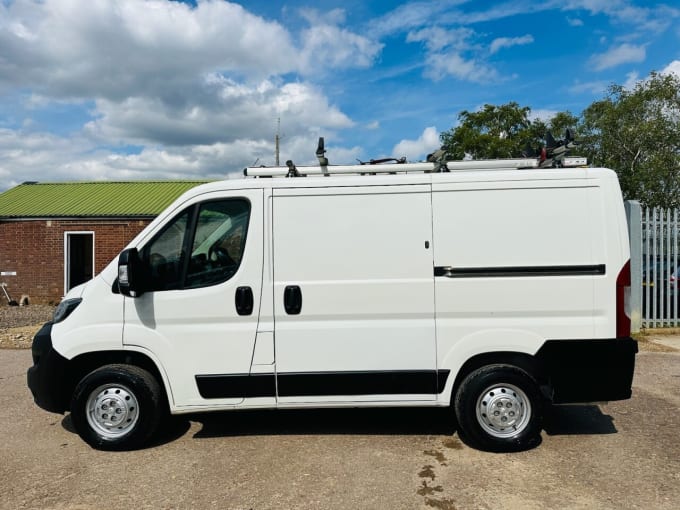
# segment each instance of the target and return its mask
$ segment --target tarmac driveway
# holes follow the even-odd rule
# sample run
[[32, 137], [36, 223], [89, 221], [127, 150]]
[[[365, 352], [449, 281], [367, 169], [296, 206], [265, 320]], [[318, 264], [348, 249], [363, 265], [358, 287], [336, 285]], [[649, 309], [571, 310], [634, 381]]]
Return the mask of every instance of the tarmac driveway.
[[157, 446], [136, 452], [108, 453], [92, 450], [73, 433], [69, 418], [45, 412], [35, 406], [26, 387], [25, 372], [31, 362], [29, 350], [0, 350], [0, 508], [110, 509], [147, 508], [286, 509], [290, 508], [451, 509], [637, 508], [678, 509], [680, 502], [680, 353], [640, 352], [631, 400], [599, 406], [573, 406], [552, 409], [540, 447], [516, 454], [489, 454], [470, 449], [458, 439], [447, 410], [345, 410], [225, 413], [177, 419]]

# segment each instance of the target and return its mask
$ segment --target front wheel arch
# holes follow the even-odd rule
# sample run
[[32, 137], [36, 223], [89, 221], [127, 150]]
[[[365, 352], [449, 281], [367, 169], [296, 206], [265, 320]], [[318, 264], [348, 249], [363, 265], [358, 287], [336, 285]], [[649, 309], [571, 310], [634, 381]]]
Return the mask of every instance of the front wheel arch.
[[72, 423], [82, 439], [94, 448], [104, 450], [130, 450], [144, 446], [157, 430], [164, 415], [161, 386], [156, 378], [146, 370], [133, 365], [119, 364], [109, 364], [100, 367], [88, 374], [80, 380], [75, 388], [70, 406]]
[[158, 366], [155, 361], [143, 353], [137, 351], [127, 350], [126, 351], [118, 350], [116, 351], [98, 351], [83, 353], [73, 358], [69, 363], [69, 370], [70, 376], [69, 386], [66, 390], [66, 403], [70, 402], [77, 384], [89, 373], [105, 365], [118, 364], [135, 366], [147, 371], [157, 380], [161, 388], [163, 402], [168, 411], [170, 408], [169, 391], [166, 387], [165, 381]]

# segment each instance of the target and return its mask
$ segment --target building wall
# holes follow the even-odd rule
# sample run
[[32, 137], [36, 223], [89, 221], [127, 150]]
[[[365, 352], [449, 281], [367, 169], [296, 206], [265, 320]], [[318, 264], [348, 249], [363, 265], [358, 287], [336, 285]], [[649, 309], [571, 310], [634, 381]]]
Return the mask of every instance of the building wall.
[[[131, 240], [148, 224], [150, 220], [78, 220], [67, 220], [0, 221], [0, 272], [16, 272], [16, 276], [0, 276], [0, 281], [6, 283], [12, 298], [18, 301], [22, 295], [28, 295], [31, 303], [57, 304], [64, 293], [64, 233], [75, 231], [94, 231], [95, 274], [99, 273], [120, 251]], [[4, 295], [0, 294], [4, 301]]]

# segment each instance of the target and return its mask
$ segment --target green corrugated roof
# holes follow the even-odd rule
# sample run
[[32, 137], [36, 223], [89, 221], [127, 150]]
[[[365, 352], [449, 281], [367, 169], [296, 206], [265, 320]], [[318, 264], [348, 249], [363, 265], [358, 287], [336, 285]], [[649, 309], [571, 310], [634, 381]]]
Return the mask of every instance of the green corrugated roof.
[[0, 194], [0, 218], [73, 217], [152, 217], [157, 215], [168, 205], [186, 191], [198, 185], [210, 181], [167, 181], [145, 182], [76, 182], [54, 183], [25, 183]]

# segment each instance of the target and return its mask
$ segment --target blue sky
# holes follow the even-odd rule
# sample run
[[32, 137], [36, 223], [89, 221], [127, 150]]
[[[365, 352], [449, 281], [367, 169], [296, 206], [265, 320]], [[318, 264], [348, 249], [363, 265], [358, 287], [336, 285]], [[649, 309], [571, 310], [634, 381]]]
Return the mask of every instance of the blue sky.
[[274, 164], [274, 138], [280, 118], [281, 159], [312, 164], [318, 136], [325, 136], [330, 161], [337, 164], [388, 156], [421, 159], [439, 145], [439, 133], [456, 125], [458, 112], [513, 101], [531, 107], [534, 116], [545, 118], [562, 109], [578, 114], [593, 101], [603, 97], [609, 83], [632, 86], [653, 71], [680, 73], [680, 7], [673, 3], [615, 0], [386, 2], [346, 0], [224, 2], [220, 0], [185, 2], [162, 0], [0, 0], [0, 191], [26, 181], [232, 178], [249, 164]]

